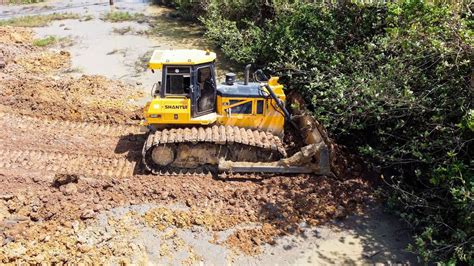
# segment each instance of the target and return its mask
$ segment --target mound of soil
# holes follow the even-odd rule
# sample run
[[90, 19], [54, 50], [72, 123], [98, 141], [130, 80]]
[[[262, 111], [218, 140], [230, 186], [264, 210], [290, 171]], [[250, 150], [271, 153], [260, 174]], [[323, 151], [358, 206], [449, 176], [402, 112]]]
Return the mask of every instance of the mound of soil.
[[49, 51], [47, 52], [43, 52], [31, 54], [19, 57], [16, 58], [15, 63], [22, 67], [23, 72], [27, 75], [31, 73], [37, 74], [46, 73], [62, 70], [70, 66], [70, 56], [69, 52], [63, 51], [57, 52], [53, 52]]
[[33, 40], [33, 34], [31, 30], [32, 29], [18, 27], [4, 26], [0, 26], [0, 43], [15, 44], [22, 44], [20, 43], [30, 44]]
[[125, 123], [140, 117], [136, 106], [126, 102], [138, 98], [142, 95], [132, 88], [120, 82], [111, 81], [99, 76], [89, 76], [85, 75], [77, 79], [71, 77], [69, 78], [57, 79], [50, 77], [43, 78], [39, 77], [31, 77], [27, 79], [14, 78], [0, 84], [0, 110], [4, 112], [13, 112], [29, 116], [50, 118], [62, 120], [79, 121], [90, 121], [108, 123]]
[[8, 27], [0, 27], [0, 54], [6, 65], [0, 72], [0, 111], [17, 113], [32, 116], [74, 121], [90, 121], [108, 123], [126, 123], [139, 118], [141, 113], [138, 107], [132, 104], [133, 100], [142, 97], [142, 93], [135, 88], [118, 81], [109, 80], [101, 76], [85, 75], [75, 78], [64, 73], [70, 66], [70, 54], [65, 51], [52, 51], [37, 47], [32, 45], [32, 33], [28, 29]]

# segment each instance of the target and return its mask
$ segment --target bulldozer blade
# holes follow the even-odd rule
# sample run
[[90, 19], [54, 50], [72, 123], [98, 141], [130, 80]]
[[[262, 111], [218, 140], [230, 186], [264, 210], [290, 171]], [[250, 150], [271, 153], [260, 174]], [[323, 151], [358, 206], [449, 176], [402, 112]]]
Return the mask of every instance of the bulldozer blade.
[[287, 174], [308, 173], [313, 173], [313, 169], [308, 168], [303, 166], [289, 166], [291, 167], [284, 166], [262, 165], [249, 165], [249, 163], [243, 162], [229, 162], [232, 164], [224, 166], [221, 164], [219, 164], [219, 172], [242, 173], [252, 173], [256, 172], [263, 173], [278, 173]]
[[[270, 162], [250, 163], [252, 162], [235, 162], [223, 160], [219, 161], [218, 168], [219, 172], [248, 173], [253, 173], [257, 172], [264, 173], [282, 173], [286, 174], [299, 173], [310, 173], [318, 175], [330, 175], [331, 173], [329, 163], [329, 155], [327, 147], [323, 142], [316, 144], [311, 144], [306, 146], [289, 158], [285, 158], [278, 161]], [[317, 163], [314, 162], [314, 158], [317, 158]]]

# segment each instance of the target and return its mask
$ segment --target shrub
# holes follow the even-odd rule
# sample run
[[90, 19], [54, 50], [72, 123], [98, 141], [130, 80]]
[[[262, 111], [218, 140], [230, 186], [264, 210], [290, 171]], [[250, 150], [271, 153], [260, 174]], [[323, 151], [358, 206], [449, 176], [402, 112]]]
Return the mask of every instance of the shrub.
[[389, 203], [394, 210], [414, 228], [416, 242], [410, 247], [426, 261], [469, 262], [472, 258], [474, 238], [473, 207], [474, 178], [472, 161], [473, 123], [473, 91], [471, 86], [473, 31], [472, 15], [458, 6], [427, 3], [417, 0], [374, 5], [348, 3], [342, 4], [313, 4], [297, 3], [285, 8], [275, 8], [277, 15], [261, 24], [252, 15], [244, 18], [223, 15], [211, 9], [203, 21], [207, 29], [206, 36], [212, 40], [232, 59], [238, 62], [264, 64], [271, 70], [284, 76], [288, 88], [300, 91], [310, 103], [315, 116], [326, 126], [334, 138], [365, 157], [370, 164], [382, 166], [382, 173], [390, 187]]

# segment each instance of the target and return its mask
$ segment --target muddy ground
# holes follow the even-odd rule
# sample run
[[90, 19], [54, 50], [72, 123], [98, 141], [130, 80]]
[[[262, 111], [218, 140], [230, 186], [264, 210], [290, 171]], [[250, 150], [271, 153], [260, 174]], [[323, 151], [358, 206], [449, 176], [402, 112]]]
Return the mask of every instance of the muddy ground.
[[[67, 22], [54, 22], [50, 28], [30, 29], [4, 26], [0, 28], [0, 70], [0, 222], [0, 263], [30, 262], [73, 262], [195, 264], [221, 265], [230, 263], [241, 264], [359, 264], [379, 262], [409, 263], [414, 259], [402, 250], [407, 242], [406, 232], [393, 218], [382, 212], [374, 195], [374, 186], [361, 176], [338, 179], [312, 175], [223, 177], [200, 174], [167, 176], [148, 175], [140, 166], [140, 153], [145, 137], [138, 128], [144, 91], [137, 83], [138, 76], [123, 81], [112, 73], [96, 75], [91, 71], [77, 71], [76, 67], [82, 63], [80, 54], [88, 49], [80, 46], [92, 41], [86, 37], [76, 46], [36, 47], [32, 41], [50, 31], [57, 31], [58, 24]], [[84, 23], [106, 23], [95, 18], [91, 21], [70, 20], [71, 27]]]

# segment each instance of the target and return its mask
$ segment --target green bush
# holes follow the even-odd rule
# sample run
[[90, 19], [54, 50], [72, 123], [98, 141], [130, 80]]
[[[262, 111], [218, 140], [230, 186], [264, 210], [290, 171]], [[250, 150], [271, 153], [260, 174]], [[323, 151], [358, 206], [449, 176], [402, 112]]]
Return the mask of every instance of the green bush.
[[220, 47], [224, 54], [233, 60], [239, 62], [250, 62], [259, 56], [261, 44], [260, 42], [263, 41], [263, 33], [261, 29], [255, 26], [250, 22], [248, 22], [248, 27], [244, 30], [239, 29], [236, 22], [227, 20], [215, 14], [212, 14], [203, 20], [206, 30], [205, 36], [221, 46]]
[[414, 229], [415, 241], [410, 248], [418, 253], [424, 261], [471, 262], [474, 248], [473, 196], [474, 188], [473, 158], [474, 124], [472, 77], [473, 18], [470, 9], [458, 4], [427, 3], [420, 0], [409, 0], [386, 4], [332, 3], [305, 3], [301, 1], [270, 1], [270, 11], [260, 7], [263, 1], [236, 1], [209, 0], [201, 19], [207, 30], [206, 35], [230, 58], [241, 63], [257, 63], [280, 75], [288, 88], [300, 91], [307, 100], [317, 119], [324, 123], [331, 136], [365, 158], [369, 164], [380, 167], [389, 189], [388, 205]]

